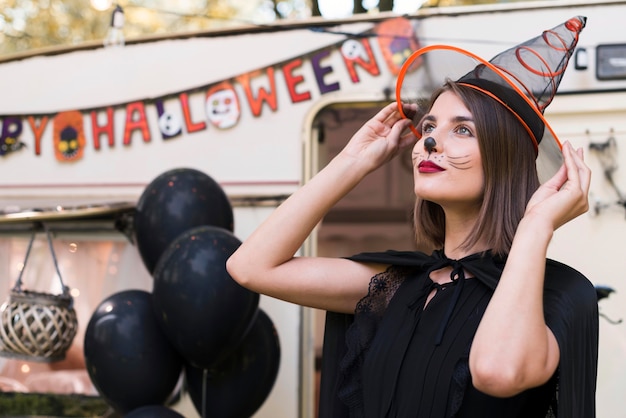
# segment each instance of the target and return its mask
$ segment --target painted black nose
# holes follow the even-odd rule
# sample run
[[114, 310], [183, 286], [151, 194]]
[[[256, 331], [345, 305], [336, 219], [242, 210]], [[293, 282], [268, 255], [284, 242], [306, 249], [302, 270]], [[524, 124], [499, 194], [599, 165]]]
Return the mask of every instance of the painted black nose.
[[436, 150], [436, 144], [437, 146], [435, 139], [431, 137], [427, 137], [424, 142], [424, 146], [425, 148], [429, 154]]

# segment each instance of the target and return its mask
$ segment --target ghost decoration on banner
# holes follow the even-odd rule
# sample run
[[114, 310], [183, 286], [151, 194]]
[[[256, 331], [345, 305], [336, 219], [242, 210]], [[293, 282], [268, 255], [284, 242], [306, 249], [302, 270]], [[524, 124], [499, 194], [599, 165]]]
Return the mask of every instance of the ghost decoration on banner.
[[234, 227], [234, 217], [231, 204], [221, 186], [212, 178], [203, 172], [189, 168], [177, 168], [161, 174], [146, 187], [139, 199], [133, 221], [133, 225], [136, 245], [146, 268], [152, 273], [161, 255], [174, 239], [189, 229], [197, 226], [208, 225], [215, 226], [226, 229], [232, 232]]
[[362, 43], [355, 39], [349, 39], [342, 43], [341, 48], [341, 53], [346, 59], [353, 60], [361, 59], [362, 60], [367, 60], [369, 57], [368, 51]]
[[170, 139], [180, 135], [182, 131], [183, 124], [180, 116], [167, 111], [165, 109], [162, 101], [155, 102], [155, 106], [157, 110], [158, 118], [158, 125], [163, 139]]
[[182, 131], [182, 122], [179, 117], [170, 113], [164, 113], [159, 117], [158, 122], [159, 129], [165, 139], [167, 139], [180, 135]]
[[277, 332], [271, 319], [263, 310], [260, 309], [252, 327], [240, 345], [222, 362], [210, 370], [199, 369], [189, 365], [185, 365], [185, 379], [191, 399], [198, 413], [203, 417], [249, 418], [260, 408], [270, 394], [278, 373], [280, 361], [280, 344]]
[[207, 92], [206, 97], [206, 111], [207, 117], [211, 124], [217, 128], [222, 129], [230, 128], [236, 125], [241, 115], [239, 100], [233, 86], [228, 82], [223, 82], [211, 87]]
[[167, 250], [161, 257], [153, 273], [153, 293], [155, 314], [158, 322], [171, 343], [187, 362], [198, 368], [210, 368], [228, 356], [242, 340], [252, 325], [258, 311], [259, 295], [246, 289], [233, 280], [226, 270], [226, 261], [242, 243], [228, 230], [213, 226], [200, 226], [189, 230], [173, 241]]
[[113, 294], [102, 302], [92, 315], [86, 329], [84, 339], [84, 354], [87, 371], [92, 382], [104, 400], [120, 414], [124, 414], [144, 406], [164, 404], [173, 392], [181, 376], [183, 369], [183, 360], [161, 330], [154, 315], [153, 299], [151, 294], [142, 290], [128, 290]]

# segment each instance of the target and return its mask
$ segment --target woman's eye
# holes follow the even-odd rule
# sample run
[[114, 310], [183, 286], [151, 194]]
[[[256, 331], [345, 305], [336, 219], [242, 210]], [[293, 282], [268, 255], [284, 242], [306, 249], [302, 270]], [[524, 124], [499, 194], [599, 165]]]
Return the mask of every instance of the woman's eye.
[[422, 134], [431, 132], [434, 128], [435, 127], [431, 124], [426, 124], [426, 123], [422, 125]]
[[457, 131], [458, 133], [463, 135], [472, 136], [473, 134], [471, 130], [468, 127], [462, 126], [457, 129]]

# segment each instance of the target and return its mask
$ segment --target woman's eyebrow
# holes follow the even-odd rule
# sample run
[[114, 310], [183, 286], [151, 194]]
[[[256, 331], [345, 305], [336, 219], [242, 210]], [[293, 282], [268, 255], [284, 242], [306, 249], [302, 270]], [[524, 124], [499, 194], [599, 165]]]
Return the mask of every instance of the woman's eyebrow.
[[[452, 119], [453, 123], [469, 122], [474, 123], [474, 121], [473, 117], [469, 116], [457, 116]], [[435, 122], [437, 120], [436, 116], [429, 114], [424, 116], [420, 122], [421, 123], [423, 123], [427, 121], [431, 122]]]
[[472, 117], [468, 116], [458, 116], [454, 118], [453, 117], [453, 121], [457, 123], [462, 122], [469, 122], [474, 123], [474, 119]]
[[436, 122], [436, 118], [437, 119], [434, 115], [428, 114], [426, 116], [425, 114], [419, 122], [419, 125], [423, 125], [425, 121], [426, 122], [428, 121], [431, 122]]

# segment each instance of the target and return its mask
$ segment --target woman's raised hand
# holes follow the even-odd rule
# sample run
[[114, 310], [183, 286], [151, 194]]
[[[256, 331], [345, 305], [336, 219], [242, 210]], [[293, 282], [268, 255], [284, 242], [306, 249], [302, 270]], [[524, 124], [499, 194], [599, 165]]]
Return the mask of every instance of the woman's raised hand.
[[554, 230], [587, 211], [589, 207], [588, 198], [590, 183], [591, 171], [584, 161], [582, 149], [574, 150], [570, 142], [565, 142], [562, 148], [564, 163], [556, 174], [546, 182], [534, 193], [527, 206], [525, 216], [534, 215], [544, 216], [551, 223]]
[[[379, 167], [393, 158], [401, 150], [413, 144], [417, 139], [413, 133], [408, 129], [412, 121], [402, 117], [395, 102], [386, 106], [367, 122], [355, 133], [342, 151], [344, 155], [354, 159], [355, 163], [364, 164], [370, 172]], [[412, 111], [408, 107], [407, 112]]]

